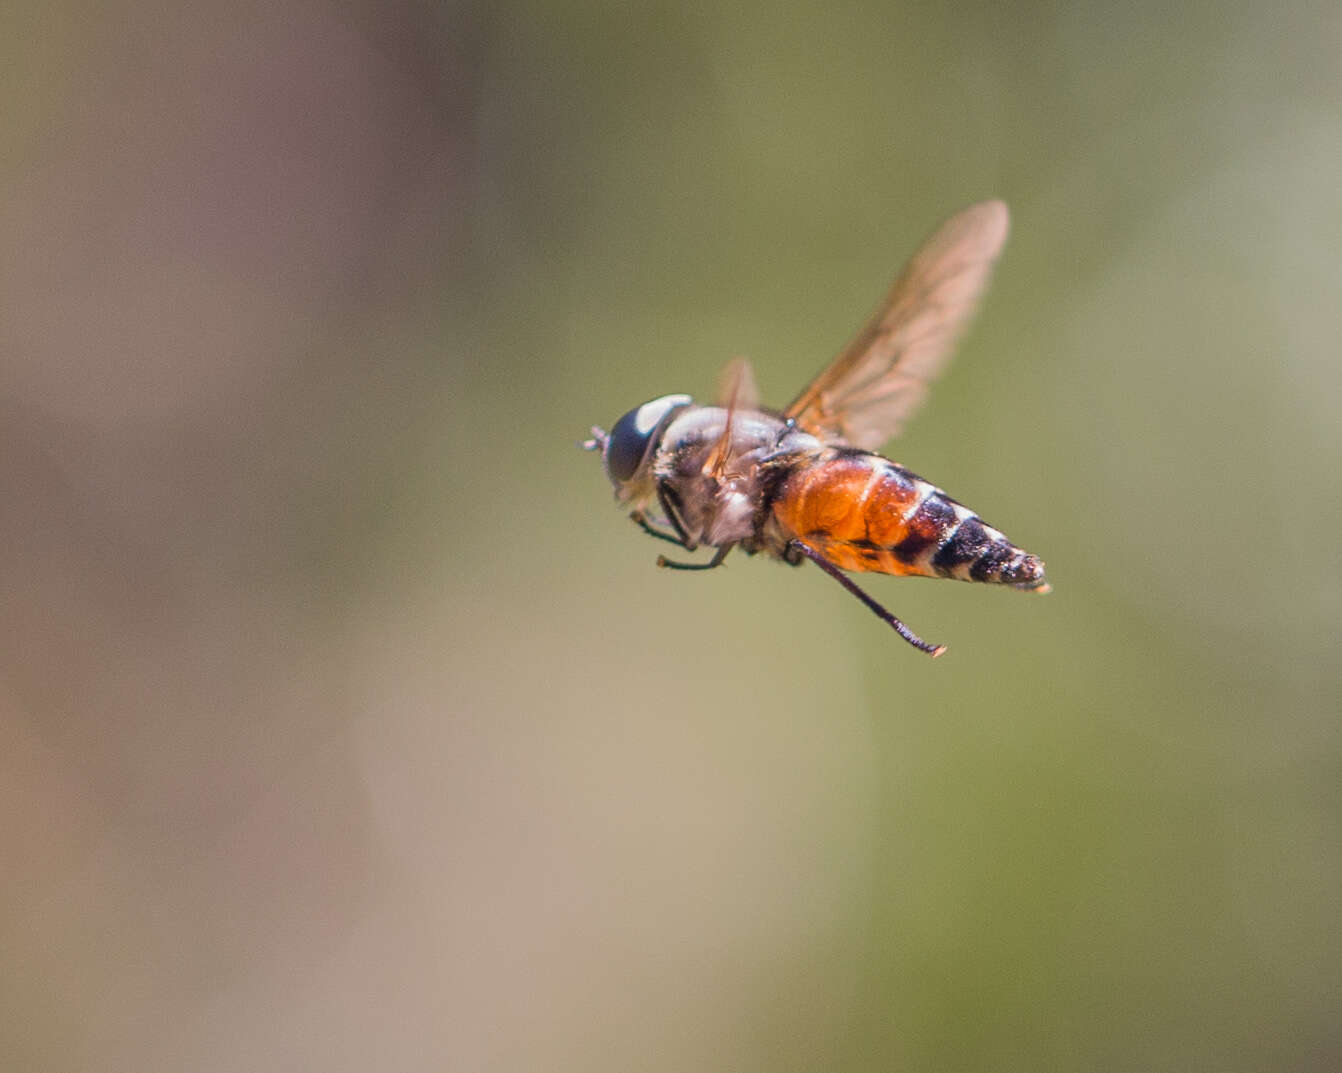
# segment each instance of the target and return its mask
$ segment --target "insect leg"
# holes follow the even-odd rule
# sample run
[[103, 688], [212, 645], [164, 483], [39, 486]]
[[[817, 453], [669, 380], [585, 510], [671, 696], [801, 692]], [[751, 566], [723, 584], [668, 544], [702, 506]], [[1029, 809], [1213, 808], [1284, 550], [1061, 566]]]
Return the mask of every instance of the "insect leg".
[[799, 540], [792, 540], [788, 546], [808, 558], [841, 584], [846, 589], [860, 600], [879, 618], [893, 628], [902, 638], [915, 647], [930, 654], [934, 658], [944, 653], [946, 646], [932, 644], [921, 639], [899, 619], [868, 595], [842, 571]]
[[736, 544], [729, 543], [718, 548], [715, 554], [709, 562], [700, 564], [675, 562], [668, 560], [663, 556], [658, 556], [657, 563], [659, 567], [681, 570], [706, 570], [718, 567]]
[[638, 512], [630, 515], [631, 519], [647, 534], [656, 538], [664, 540], [683, 547], [683, 542], [679, 537], [664, 532], [652, 525], [642, 513]]
[[656, 486], [659, 504], [683, 546], [689, 550], [694, 550], [698, 546], [697, 542], [691, 542], [680, 519], [680, 499], [665, 481], [659, 481]]

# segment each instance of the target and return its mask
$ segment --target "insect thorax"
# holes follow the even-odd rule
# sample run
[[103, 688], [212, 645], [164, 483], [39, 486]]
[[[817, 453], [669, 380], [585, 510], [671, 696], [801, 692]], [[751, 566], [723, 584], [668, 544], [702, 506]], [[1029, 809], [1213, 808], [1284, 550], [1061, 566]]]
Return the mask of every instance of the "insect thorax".
[[693, 407], [672, 421], [657, 448], [653, 466], [654, 476], [667, 491], [667, 498], [692, 542], [717, 546], [733, 542], [744, 542], [750, 550], [759, 550], [760, 527], [769, 497], [770, 486], [784, 460], [822, 448], [818, 440], [778, 417], [762, 411], [737, 412], [733, 420], [726, 460], [718, 474], [712, 465], [727, 421], [727, 411], [717, 407]]

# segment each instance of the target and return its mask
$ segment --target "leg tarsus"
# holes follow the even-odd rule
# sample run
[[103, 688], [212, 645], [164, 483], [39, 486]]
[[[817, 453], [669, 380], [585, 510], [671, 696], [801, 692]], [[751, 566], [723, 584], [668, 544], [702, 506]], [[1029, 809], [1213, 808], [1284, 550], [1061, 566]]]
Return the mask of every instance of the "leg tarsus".
[[669, 560], [660, 555], [656, 561], [659, 567], [664, 568], [680, 570], [699, 571], [712, 569], [721, 565], [728, 554], [735, 545], [730, 543], [718, 548], [711, 560], [706, 563], [682, 563]]
[[879, 618], [893, 628], [907, 642], [935, 658], [946, 652], [946, 646], [929, 643], [919, 637], [900, 620], [871, 597], [837, 567], [799, 540], [794, 540], [787, 546], [809, 559], [836, 580], [846, 589], [860, 600]]
[[676, 536], [663, 532], [654, 526], [648, 520], [640, 511], [630, 515], [631, 519], [647, 534], [654, 537], [683, 547], [683, 542]]

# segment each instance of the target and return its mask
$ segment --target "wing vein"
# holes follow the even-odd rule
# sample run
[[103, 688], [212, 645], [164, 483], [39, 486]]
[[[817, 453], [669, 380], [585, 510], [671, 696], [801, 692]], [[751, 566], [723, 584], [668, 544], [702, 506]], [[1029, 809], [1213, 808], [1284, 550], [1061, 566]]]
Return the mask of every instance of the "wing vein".
[[921, 245], [874, 315], [846, 348], [805, 388], [784, 413], [805, 428], [829, 440], [872, 450], [899, 432], [924, 399], [931, 383], [947, 364], [959, 336], [970, 319], [1007, 237], [1010, 216], [1000, 200], [975, 204], [950, 218]]

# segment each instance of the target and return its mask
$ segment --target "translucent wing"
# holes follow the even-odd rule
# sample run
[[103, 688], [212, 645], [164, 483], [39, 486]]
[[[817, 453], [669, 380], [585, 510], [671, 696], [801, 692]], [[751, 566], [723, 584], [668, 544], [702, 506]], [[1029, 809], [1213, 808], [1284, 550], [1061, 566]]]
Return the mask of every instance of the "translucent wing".
[[737, 358], [729, 362], [720, 376], [718, 398], [719, 404], [727, 409], [727, 417], [722, 434], [703, 467], [703, 473], [721, 479], [725, 473], [732, 442], [735, 419], [740, 411], [757, 409], [759, 404], [758, 390], [751, 366], [745, 358]]
[[739, 357], [731, 360], [723, 369], [719, 376], [717, 397], [718, 405], [730, 408], [734, 405], [741, 410], [757, 409], [760, 403], [759, 392], [750, 362], [746, 358]]
[[872, 451], [894, 435], [927, 395], [928, 387], [947, 362], [958, 337], [974, 310], [1008, 234], [1009, 214], [1004, 202], [993, 200], [973, 205], [950, 218], [921, 246], [893, 286], [885, 302], [856, 338], [815, 378], [783, 414], [825, 439]]

